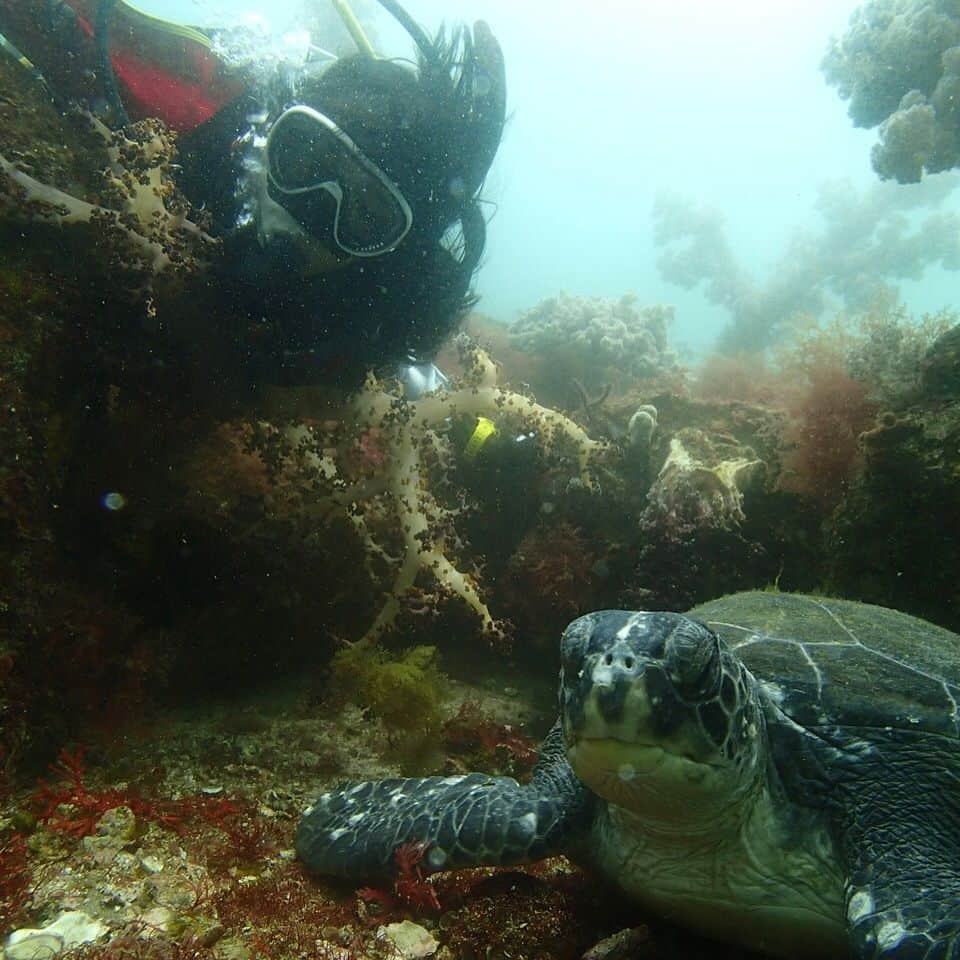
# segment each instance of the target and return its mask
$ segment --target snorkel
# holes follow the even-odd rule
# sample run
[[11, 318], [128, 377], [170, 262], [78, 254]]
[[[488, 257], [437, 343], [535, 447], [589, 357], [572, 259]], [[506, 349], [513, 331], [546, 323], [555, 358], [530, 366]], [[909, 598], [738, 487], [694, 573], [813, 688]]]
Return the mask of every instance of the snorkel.
[[376, 52], [349, 4], [346, 0], [332, 0], [332, 4], [361, 53], [372, 58], [377, 56]]

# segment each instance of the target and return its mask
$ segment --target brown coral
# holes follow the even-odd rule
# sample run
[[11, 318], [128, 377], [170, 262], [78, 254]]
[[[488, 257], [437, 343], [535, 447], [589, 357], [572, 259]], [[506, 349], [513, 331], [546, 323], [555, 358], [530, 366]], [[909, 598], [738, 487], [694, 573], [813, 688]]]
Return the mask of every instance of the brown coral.
[[80, 225], [90, 226], [89, 240], [94, 249], [106, 251], [122, 265], [149, 275], [180, 265], [196, 266], [215, 242], [187, 217], [188, 206], [173, 184], [170, 167], [175, 157], [175, 139], [160, 121], [141, 121], [122, 132], [112, 132], [92, 116], [88, 118], [91, 128], [104, 141], [107, 158], [97, 196], [92, 202], [34, 178], [27, 171], [29, 156], [19, 157], [15, 162], [0, 153], [0, 208], [11, 220], [36, 221], [65, 228]]
[[581, 530], [566, 520], [552, 525], [539, 525], [527, 533], [508, 562], [502, 585], [508, 612], [526, 636], [538, 645], [551, 649], [556, 642], [556, 638], [569, 621], [592, 608], [596, 590], [593, 569], [599, 557]]
[[738, 401], [764, 405], [771, 404], [779, 396], [778, 377], [768, 364], [764, 353], [739, 351], [734, 353], [713, 353], [704, 359], [697, 373], [691, 392], [697, 399], [716, 402]]
[[807, 387], [798, 396], [790, 412], [790, 421], [785, 433], [785, 441], [793, 447], [784, 457], [784, 472], [779, 480], [782, 489], [812, 497], [826, 510], [832, 510], [843, 496], [862, 465], [862, 452], [859, 437], [872, 423], [877, 411], [875, 406], [868, 398], [866, 386], [848, 375], [840, 360], [836, 359], [809, 370]]

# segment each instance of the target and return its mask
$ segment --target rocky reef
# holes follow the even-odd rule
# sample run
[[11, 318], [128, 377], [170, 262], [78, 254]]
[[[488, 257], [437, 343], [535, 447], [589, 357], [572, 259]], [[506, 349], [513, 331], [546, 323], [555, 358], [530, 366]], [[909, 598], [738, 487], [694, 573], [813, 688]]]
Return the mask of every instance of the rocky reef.
[[956, 629], [960, 622], [960, 590], [954, 580], [944, 574], [960, 563], [960, 527], [954, 506], [960, 499], [960, 329], [955, 325], [934, 341], [922, 359], [912, 388], [889, 397], [871, 428], [860, 435], [864, 465], [834, 516], [827, 547], [830, 586], [834, 591], [884, 605], [917, 611], [928, 618]]
[[620, 391], [638, 381], [661, 382], [678, 370], [678, 362], [667, 341], [667, 332], [674, 310], [665, 305], [639, 306], [635, 295], [627, 294], [618, 299], [581, 297], [561, 294], [542, 301], [523, 313], [509, 328], [510, 345], [533, 358], [535, 372], [531, 377], [531, 387], [547, 402], [564, 405], [576, 390], [585, 405], [605, 388]]
[[[445, 389], [411, 400], [398, 380], [371, 375], [360, 389], [270, 387], [241, 371], [233, 309], [207, 281], [220, 249], [176, 188], [176, 137], [153, 121], [114, 133], [84, 113], [62, 114], [22, 68], [0, 59], [0, 747], [0, 934], [21, 930], [12, 950], [81, 948], [88, 957], [398, 956], [399, 927], [416, 919], [423, 949], [444, 956], [501, 955], [520, 944], [570, 958], [628, 925], [613, 902], [598, 908], [590, 880], [561, 860], [526, 871], [483, 871], [424, 882], [408, 849], [393, 889], [346, 893], [308, 880], [290, 857], [292, 826], [307, 796], [338, 778], [484, 769], [523, 777], [552, 714], [559, 631], [576, 615], [604, 607], [682, 608], [725, 592], [774, 584], [886, 603], [960, 628], [955, 516], [960, 438], [960, 348], [953, 316], [915, 323], [889, 302], [855, 324], [815, 328], [769, 357], [729, 355], [694, 372], [682, 369], [668, 343], [669, 309], [626, 296], [608, 301], [559, 295], [532, 308], [511, 330], [478, 327], [449, 345], [441, 363], [452, 379]], [[674, 935], [661, 928], [628, 936], [669, 945]]]

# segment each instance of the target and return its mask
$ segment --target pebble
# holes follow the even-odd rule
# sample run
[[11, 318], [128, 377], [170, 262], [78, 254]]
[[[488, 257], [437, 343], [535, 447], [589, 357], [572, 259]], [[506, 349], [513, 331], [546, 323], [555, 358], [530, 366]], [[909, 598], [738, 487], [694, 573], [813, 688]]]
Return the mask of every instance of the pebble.
[[128, 806], [119, 806], [105, 811], [98, 821], [96, 827], [98, 835], [110, 838], [122, 845], [135, 841], [137, 834], [137, 824], [135, 814]]
[[98, 864], [106, 865], [114, 861], [123, 848], [136, 842], [137, 826], [135, 815], [129, 807], [119, 806], [104, 812], [97, 823], [96, 834], [84, 837], [82, 841], [82, 848], [90, 853]]
[[139, 919], [144, 927], [144, 935], [149, 938], [161, 934], [171, 934], [177, 926], [177, 916], [170, 908], [162, 906], [154, 906], [143, 913]]
[[4, 960], [49, 960], [62, 952], [99, 939], [109, 932], [109, 928], [100, 921], [92, 918], [82, 911], [70, 911], [62, 914], [53, 922], [42, 928], [23, 928], [10, 934], [4, 946]]
[[41, 930], [28, 928], [15, 931], [7, 938], [3, 954], [5, 960], [46, 960], [59, 954], [64, 949], [63, 938], [53, 933], [46, 933]]
[[645, 925], [633, 928], [625, 929], [599, 942], [582, 955], [581, 960], [625, 960], [629, 957], [634, 957], [636, 949], [643, 943], [649, 940], [649, 930]]
[[211, 947], [219, 941], [223, 936], [225, 932], [225, 926], [215, 921], [198, 930], [196, 936], [199, 943], [205, 947]]
[[377, 934], [380, 939], [389, 939], [393, 944], [403, 960], [416, 960], [431, 956], [437, 951], [439, 944], [425, 928], [407, 919], [401, 922], [388, 924], [379, 928]]

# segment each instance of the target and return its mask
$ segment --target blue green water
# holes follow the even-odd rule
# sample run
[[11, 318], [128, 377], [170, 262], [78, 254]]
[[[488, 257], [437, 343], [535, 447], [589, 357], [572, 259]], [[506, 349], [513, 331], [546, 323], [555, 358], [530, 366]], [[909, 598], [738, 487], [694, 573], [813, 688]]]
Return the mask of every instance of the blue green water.
[[[486, 18], [503, 46], [507, 60], [509, 124], [485, 192], [495, 208], [484, 265], [477, 279], [481, 310], [504, 322], [560, 289], [573, 294], [614, 296], [634, 291], [644, 303], [667, 302], [678, 307], [672, 340], [698, 350], [707, 346], [729, 317], [697, 291], [686, 291], [666, 281], [658, 271], [652, 208], [657, 193], [665, 190], [721, 213], [730, 247], [742, 269], [763, 286], [792, 236], [801, 228], [816, 239], [824, 225], [813, 207], [821, 184], [842, 181], [844, 193], [864, 194], [878, 183], [868, 157], [876, 133], [853, 128], [844, 105], [818, 69], [830, 37], [844, 31], [857, 0], [762, 3], [751, 0], [656, 0], [640, 3], [612, 0], [592, 4], [498, 0], [409, 0], [408, 9], [425, 27]], [[324, 1], [259, 4], [245, 0], [149, 0], [141, 6], [189, 21], [254, 23], [278, 36], [330, 11]], [[953, 275], [932, 267], [898, 286], [911, 312], [933, 311], [951, 303]], [[354, 4], [387, 55], [411, 55], [409, 40], [372, 1]], [[960, 200], [952, 196], [946, 206], [956, 211]]]

